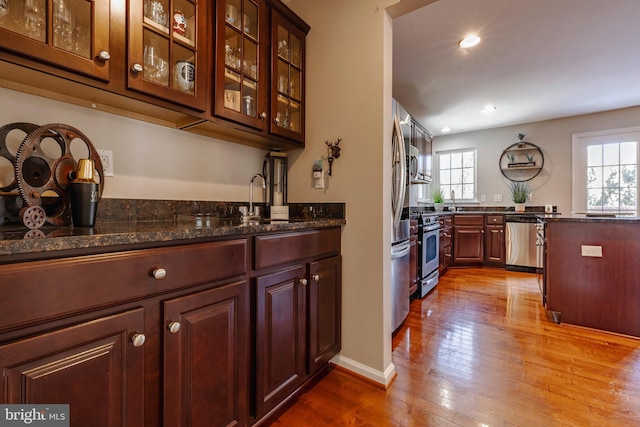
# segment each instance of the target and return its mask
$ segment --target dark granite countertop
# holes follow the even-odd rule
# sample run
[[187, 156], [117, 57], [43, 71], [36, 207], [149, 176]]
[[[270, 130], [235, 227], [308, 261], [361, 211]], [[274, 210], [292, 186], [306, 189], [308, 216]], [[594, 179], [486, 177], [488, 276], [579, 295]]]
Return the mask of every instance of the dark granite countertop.
[[287, 222], [264, 222], [242, 225], [238, 219], [231, 220], [213, 219], [209, 227], [196, 225], [195, 221], [117, 222], [98, 223], [94, 228], [66, 227], [44, 227], [37, 230], [30, 230], [23, 226], [0, 226], [0, 257], [22, 254], [35, 254], [45, 252], [77, 250], [87, 248], [113, 247], [123, 245], [149, 244], [202, 239], [230, 236], [238, 236], [261, 233], [302, 230], [340, 226], [346, 223], [344, 219], [294, 220]]
[[22, 260], [50, 258], [72, 254], [96, 253], [126, 248], [162, 246], [221, 237], [302, 230], [340, 226], [346, 224], [345, 203], [289, 203], [291, 221], [281, 222], [263, 220], [258, 223], [242, 224], [238, 208], [246, 203], [231, 202], [110, 199], [101, 199], [95, 227], [62, 227], [46, 226], [32, 231], [14, 221], [0, 225], [0, 264]]
[[547, 214], [541, 214], [537, 216], [547, 222], [574, 222], [593, 223], [597, 222], [622, 223], [640, 223], [640, 217], [623, 215], [617, 216], [587, 216], [583, 214], [555, 215]]

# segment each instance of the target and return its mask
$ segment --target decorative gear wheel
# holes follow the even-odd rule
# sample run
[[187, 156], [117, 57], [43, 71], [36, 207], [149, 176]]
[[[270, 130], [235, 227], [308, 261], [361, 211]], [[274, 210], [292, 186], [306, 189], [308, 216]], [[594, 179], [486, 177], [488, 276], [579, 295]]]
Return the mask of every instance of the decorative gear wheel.
[[78, 158], [86, 158], [94, 161], [95, 171], [99, 179], [99, 197], [103, 196], [104, 178], [102, 165], [99, 155], [88, 138], [77, 129], [65, 124], [48, 124], [39, 127], [29, 133], [21, 145], [15, 157], [14, 166], [18, 189], [28, 207], [39, 206], [45, 211], [45, 222], [55, 225], [71, 225], [69, 195], [67, 189], [69, 182], [73, 179], [77, 165], [74, 154], [79, 154]]
[[46, 216], [45, 212], [43, 208], [39, 206], [31, 206], [26, 208], [21, 209], [20, 213], [20, 217], [24, 225], [28, 228], [33, 230], [41, 227], [44, 225]]
[[[12, 131], [17, 130], [24, 132], [24, 137], [28, 136], [32, 132], [40, 126], [30, 123], [22, 122], [18, 122], [5, 125], [0, 128], [0, 157], [7, 159], [12, 164], [14, 164], [16, 158], [8, 145], [7, 137]], [[4, 182], [0, 181], [0, 192], [10, 192], [17, 189], [17, 181], [14, 174], [13, 178], [11, 182]]]
[[[23, 122], [18, 122], [5, 125], [0, 128], [0, 169], [8, 168], [9, 166], [13, 169], [15, 162], [15, 153], [17, 153], [19, 146], [24, 140], [28, 134], [37, 129], [39, 125]], [[4, 224], [6, 220], [10, 222], [20, 222], [19, 211], [23, 207], [24, 202], [18, 191], [18, 187], [17, 180], [14, 172], [11, 175], [0, 177], [0, 224]], [[14, 137], [16, 134], [20, 136], [17, 141]], [[10, 147], [10, 143], [15, 144], [15, 148]], [[11, 133], [11, 138], [8, 137]]]

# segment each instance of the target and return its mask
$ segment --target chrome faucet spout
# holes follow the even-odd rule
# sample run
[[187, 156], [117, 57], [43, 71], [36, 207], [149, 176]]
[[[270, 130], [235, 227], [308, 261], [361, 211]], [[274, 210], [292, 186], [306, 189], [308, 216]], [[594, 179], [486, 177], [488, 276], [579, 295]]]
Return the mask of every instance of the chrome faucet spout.
[[266, 187], [266, 183], [264, 178], [262, 174], [258, 173], [255, 173], [251, 179], [250, 184], [250, 200], [249, 211], [248, 215], [251, 216], [257, 216], [255, 212], [254, 213], [253, 200], [253, 188], [254, 180], [259, 177], [262, 181], [262, 188], [265, 189]]

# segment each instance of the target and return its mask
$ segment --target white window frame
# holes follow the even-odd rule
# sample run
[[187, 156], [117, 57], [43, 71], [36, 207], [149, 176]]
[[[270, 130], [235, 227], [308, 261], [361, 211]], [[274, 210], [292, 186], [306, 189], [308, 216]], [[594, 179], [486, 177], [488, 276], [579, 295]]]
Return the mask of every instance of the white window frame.
[[[474, 153], [473, 176], [473, 194], [472, 198], [463, 199], [461, 194], [456, 194], [455, 201], [462, 203], [477, 203], [478, 177], [478, 151], [476, 147], [470, 147], [466, 148], [436, 151], [434, 172], [435, 178], [432, 184], [434, 189], [440, 187], [441, 170], [440, 167], [440, 156], [444, 154], [452, 154], [472, 151]], [[452, 202], [450, 197], [445, 198], [445, 202]], [[428, 198], [432, 199], [431, 194]]]
[[[587, 148], [591, 145], [599, 145], [632, 140], [636, 140], [636, 164], [640, 167], [640, 127], [633, 127], [629, 128], [625, 128], [592, 132], [578, 133], [572, 135], [572, 212], [588, 212], [587, 207]], [[640, 191], [636, 184], [636, 213], [640, 199]], [[640, 180], [638, 168], [636, 171], [636, 181], [638, 184]]]

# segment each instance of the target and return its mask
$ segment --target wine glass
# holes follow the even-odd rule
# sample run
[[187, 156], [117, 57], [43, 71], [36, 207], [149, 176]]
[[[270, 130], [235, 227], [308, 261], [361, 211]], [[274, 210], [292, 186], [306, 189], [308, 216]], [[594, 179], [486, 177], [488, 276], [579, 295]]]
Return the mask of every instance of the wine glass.
[[44, 20], [44, 5], [42, 1], [36, 0], [25, 0], [22, 4], [22, 10], [18, 12], [17, 18], [19, 22], [18, 23], [26, 32], [29, 37], [42, 41], [44, 41], [44, 30], [43, 26]]
[[75, 16], [73, 12], [69, 7], [66, 0], [58, 0], [54, 2], [53, 26], [54, 34], [54, 46], [62, 48], [69, 51], [74, 51]]

